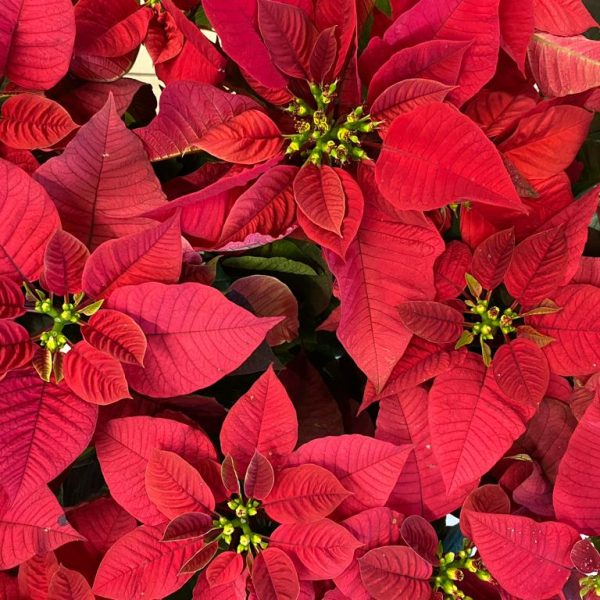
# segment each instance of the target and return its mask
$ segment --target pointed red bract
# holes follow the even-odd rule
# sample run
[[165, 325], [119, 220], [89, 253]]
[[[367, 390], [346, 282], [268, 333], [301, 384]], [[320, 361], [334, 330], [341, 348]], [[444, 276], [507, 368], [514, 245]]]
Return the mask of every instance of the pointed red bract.
[[165, 397], [186, 394], [208, 386], [235, 370], [255, 349], [273, 326], [279, 322], [278, 318], [258, 318], [229, 301], [217, 290], [200, 284], [188, 283], [177, 285], [166, 285], [152, 282], [134, 286], [127, 286], [114, 291], [108, 300], [107, 307], [125, 313], [134, 319], [145, 333], [148, 343], [143, 367], [131, 365], [124, 366], [128, 382], [137, 391], [153, 397]]
[[0, 488], [11, 502], [16, 497], [26, 498], [37, 488], [58, 476], [87, 446], [91, 438], [96, 424], [97, 408], [79, 399], [64, 386], [43, 382], [34, 371], [29, 369], [12, 372], [0, 381], [0, 463]]
[[544, 95], [561, 97], [582, 92], [600, 85], [600, 49], [596, 43], [582, 36], [563, 37], [542, 33], [536, 33], [531, 40], [528, 52], [529, 64], [536, 81]]
[[222, 426], [220, 437], [222, 453], [234, 457], [237, 472], [243, 475], [256, 449], [273, 463], [277, 464], [295, 448], [297, 441], [297, 419], [293, 405], [286, 392], [271, 366], [235, 404], [229, 412]]
[[328, 516], [351, 494], [330, 471], [316, 465], [306, 464], [281, 471], [277, 476], [275, 485], [264, 502], [263, 506], [271, 518], [280, 523], [304, 523], [313, 522]]
[[260, 553], [255, 560], [252, 573], [252, 582], [255, 590], [260, 600], [296, 600], [300, 594], [300, 586], [297, 574], [293, 563], [285, 553], [277, 548], [271, 547]]
[[0, 374], [3, 374], [14, 369], [24, 366], [32, 359], [35, 351], [35, 345], [30, 340], [28, 331], [23, 327], [15, 322], [6, 320], [0, 320]]
[[525, 72], [525, 64], [528, 45], [534, 30], [534, 4], [535, 0], [500, 0], [499, 7], [500, 33], [500, 40], [501, 46], [515, 62], [521, 72]]
[[600, 513], [599, 508], [600, 477], [598, 457], [597, 433], [600, 422], [600, 405], [597, 397], [586, 410], [571, 438], [563, 458], [559, 466], [553, 497], [553, 501], [557, 516], [560, 520], [577, 527], [578, 531], [591, 535], [597, 535], [600, 530]]
[[10, 319], [15, 318], [25, 313], [24, 300], [23, 292], [18, 284], [9, 279], [0, 276], [0, 319]]
[[379, 390], [383, 388], [394, 367], [405, 351], [411, 336], [410, 332], [402, 327], [396, 306], [405, 300], [424, 300], [433, 298], [435, 293], [433, 283], [433, 263], [443, 249], [441, 238], [426, 219], [407, 213], [396, 219], [383, 215], [371, 207], [367, 207], [366, 213], [356, 238], [348, 249], [345, 263], [330, 254], [328, 261], [340, 287], [341, 307], [341, 318], [337, 333], [341, 342], [358, 365]]
[[425, 210], [439, 208], [447, 204], [468, 200], [521, 211], [522, 205], [496, 148], [468, 118], [446, 105], [432, 102], [407, 114], [399, 116], [392, 124], [387, 134], [382, 152], [377, 160], [377, 181], [381, 191], [388, 201], [402, 210]]
[[42, 270], [44, 251], [49, 239], [59, 226], [59, 219], [55, 208], [45, 190], [18, 167], [0, 158], [0, 277], [5, 277], [20, 284], [26, 279], [36, 280]]
[[201, 547], [202, 542], [194, 541], [186, 541], [166, 543], [161, 542], [162, 533], [159, 528], [144, 525], [121, 538], [107, 552], [101, 563], [94, 581], [93, 592], [100, 596], [110, 597], [116, 600], [129, 600], [141, 597], [165, 597], [178, 589], [191, 577], [191, 573], [179, 575], [179, 567]]
[[325, 579], [337, 576], [349, 565], [353, 558], [355, 550], [362, 545], [356, 538], [340, 525], [328, 519], [324, 519], [313, 523], [291, 524], [280, 525], [270, 537], [272, 546], [283, 550], [292, 560], [301, 579]]
[[550, 295], [564, 278], [567, 266], [567, 243], [564, 226], [560, 226], [529, 237], [519, 244], [515, 250], [505, 277], [505, 283], [508, 291], [520, 304], [527, 308], [535, 306]]
[[389, 546], [371, 550], [363, 557], [359, 559], [360, 570], [362, 579], [370, 594], [377, 600], [385, 600], [393, 594], [398, 594], [418, 600], [428, 600], [431, 596], [431, 588], [428, 581], [432, 573], [432, 567], [411, 548], [402, 546]]
[[131, 318], [124, 314], [113, 310], [103, 309], [93, 315], [82, 329], [83, 337], [91, 346], [112, 356], [121, 362], [142, 365], [147, 345], [146, 339], [142, 330]]
[[141, 521], [150, 524], [160, 524], [167, 520], [151, 501], [145, 490], [145, 474], [148, 462], [155, 448], [174, 452], [193, 466], [198, 465], [204, 458], [216, 458], [214, 448], [204, 433], [183, 423], [167, 419], [140, 416], [117, 419], [108, 422], [97, 435], [96, 448], [102, 472], [111, 492], [112, 497], [131, 514]]
[[469, 490], [460, 489], [447, 495], [440, 465], [433, 454], [431, 431], [427, 415], [428, 397], [427, 391], [422, 387], [402, 390], [385, 392], [380, 400], [380, 407], [375, 435], [379, 439], [399, 445], [410, 443], [413, 447], [407, 458], [405, 465], [388, 501], [389, 506], [406, 514], [420, 514], [431, 521], [449, 513], [461, 504]]
[[141, 217], [143, 213], [164, 203], [164, 195], [138, 138], [126, 128], [115, 110], [114, 100], [111, 96], [102, 109], [85, 125], [81, 128], [62, 154], [49, 160], [36, 171], [35, 179], [44, 186], [56, 204], [64, 228], [80, 240], [91, 250], [107, 240], [139, 231], [151, 223], [148, 219]]
[[85, 245], [75, 237], [63, 230], [57, 230], [49, 241], [44, 254], [44, 269], [41, 275], [41, 280], [45, 289], [58, 295], [74, 294], [82, 291], [82, 276], [86, 261], [89, 257], [89, 252]]
[[449, 493], [455, 492], [466, 485], [473, 483], [495, 464], [524, 430], [526, 421], [533, 416], [536, 406], [532, 398], [525, 405], [513, 402], [503, 394], [495, 381], [491, 370], [486, 369], [480, 356], [470, 353], [463, 365], [437, 376], [429, 396], [429, 414], [433, 451], [442, 469], [442, 475]]
[[213, 510], [215, 505], [213, 494], [199, 473], [184, 459], [173, 452], [155, 449], [150, 456], [146, 470], [145, 479], [145, 488], [149, 498], [163, 514], [172, 519], [183, 513], [192, 512], [209, 512]]
[[587, 10], [582, 0], [534, 0], [535, 14], [535, 25], [538, 30], [561, 36], [566, 36], [580, 34], [593, 27], [597, 27], [597, 24]]
[[244, 493], [246, 497], [263, 500], [271, 493], [275, 480], [275, 475], [273, 467], [266, 457], [256, 450], [253, 455], [248, 466], [244, 479]]
[[5, 570], [16, 566], [37, 554], [42, 554], [65, 544], [84, 539], [81, 535], [70, 526], [56, 498], [45, 485], [31, 492], [28, 496], [26, 502], [17, 502], [9, 509], [0, 511], [0, 532], [3, 542], [0, 548], [0, 569]]
[[347, 517], [370, 507], [384, 506], [403, 468], [410, 451], [410, 446], [400, 446], [356, 434], [351, 435], [331, 436], [317, 439], [303, 445], [289, 457], [287, 464], [294, 465], [310, 463], [322, 466], [332, 472], [346, 490], [352, 493], [338, 508], [339, 513]]
[[86, 401], [99, 405], [109, 404], [130, 397], [129, 391], [122, 365], [117, 359], [102, 351], [95, 348], [85, 341], [76, 344], [66, 355], [63, 364], [65, 381], [74, 393]]
[[531, 341], [524, 339], [517, 339], [502, 345], [496, 352], [493, 359], [492, 366], [494, 377], [501, 390], [510, 398], [519, 404], [525, 405], [530, 402], [537, 404], [541, 401], [548, 387], [550, 375], [547, 361], [542, 350]]
[[241, 555], [235, 552], [229, 551], [220, 553], [216, 558], [212, 560], [209, 566], [207, 567], [205, 576], [210, 587], [212, 588], [219, 585], [223, 585], [233, 582], [241, 573], [244, 566], [244, 562]]
[[316, 39], [316, 29], [302, 9], [289, 4], [268, 0], [258, 0], [258, 23], [260, 31], [274, 63], [280, 70], [291, 77], [306, 79], [308, 75], [310, 62], [310, 55]]
[[95, 598], [90, 586], [84, 576], [76, 571], [60, 566], [58, 570], [54, 575], [50, 583], [48, 591], [48, 600], [94, 600]]
[[539, 524], [527, 517], [486, 512], [469, 505], [468, 510], [464, 510], [468, 528], [466, 530], [461, 518], [461, 529], [472, 539], [491, 574], [506, 591], [525, 600], [533, 600], [543, 597], [549, 597], [559, 593], [571, 573], [570, 549], [579, 538], [578, 533], [568, 525], [550, 521]]
[[72, 2], [68, 0], [9, 0], [4, 4], [0, 21], [0, 76], [6, 76], [17, 85], [34, 90], [45, 90], [51, 88], [66, 74], [69, 67], [75, 36], [75, 23]]
[[515, 244], [515, 237], [513, 229], [506, 229], [494, 234], [478, 245], [473, 254], [472, 264], [469, 272], [474, 276], [477, 281], [487, 290], [493, 290], [502, 282], [509, 266], [513, 255]]
[[170, 84], [161, 96], [159, 114], [149, 126], [136, 130], [143, 142], [151, 160], [160, 160], [192, 151], [205, 151], [221, 159], [242, 164], [255, 164], [276, 156], [281, 148], [283, 140], [278, 129], [271, 119], [260, 110], [260, 106], [254, 101], [242, 95], [231, 95], [209, 85], [194, 82], [180, 81]]
[[58, 561], [54, 552], [50, 551], [44, 554], [36, 555], [20, 565], [18, 576], [19, 598], [25, 596], [34, 600], [47, 600], [50, 584], [59, 567]]
[[600, 322], [590, 316], [596, 314], [600, 305], [600, 289], [587, 285], [570, 285], [551, 295], [551, 300], [562, 309], [558, 312], [546, 315], [535, 315], [527, 318], [526, 322], [544, 335], [549, 336], [555, 340], [543, 349], [551, 369], [555, 373], [561, 375], [587, 375], [600, 371]]
[[213, 528], [213, 518], [205, 513], [193, 512], [182, 514], [171, 520], [165, 529], [162, 540], [166, 542], [170, 541], [197, 538], [201, 537]]
[[441, 4], [436, 0], [428, 0], [424, 2], [419, 2], [400, 16], [385, 33], [383, 39], [389, 44], [396, 46], [407, 46], [432, 39], [463, 41], [469, 44], [463, 60], [463, 69], [460, 81], [460, 88], [453, 95], [460, 104], [470, 98], [490, 80], [495, 73], [499, 43], [498, 0], [450, 0]]
[[18, 149], [31, 149], [46, 148], [57, 143], [78, 127], [69, 114], [61, 105], [43, 96], [32, 94], [20, 94], [7, 99], [2, 106], [0, 117], [0, 140], [8, 146]]
[[398, 307], [402, 324], [414, 334], [427, 340], [439, 344], [455, 342], [463, 330], [463, 315], [457, 310], [445, 304], [429, 301], [415, 301], [401, 303]]

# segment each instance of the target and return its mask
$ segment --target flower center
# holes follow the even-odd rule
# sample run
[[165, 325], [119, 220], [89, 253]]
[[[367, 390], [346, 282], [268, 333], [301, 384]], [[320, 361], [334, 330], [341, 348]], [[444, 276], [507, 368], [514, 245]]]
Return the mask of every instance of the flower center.
[[79, 323], [81, 315], [75, 309], [75, 304], [66, 302], [62, 304], [62, 310], [60, 311], [53, 305], [49, 299], [35, 301], [35, 311], [39, 313], [44, 314], [52, 318], [54, 322], [51, 330], [41, 333], [40, 338], [40, 345], [47, 348], [50, 352], [54, 352], [64, 347], [68, 341], [63, 332], [65, 326]]
[[238, 553], [246, 552], [252, 549], [259, 551], [268, 547], [268, 543], [264, 541], [261, 535], [252, 530], [252, 517], [256, 516], [260, 507], [260, 502], [251, 498], [245, 502], [239, 495], [228, 502], [227, 503], [228, 508], [232, 510], [235, 516], [230, 518], [223, 516], [213, 522], [216, 529], [222, 531], [216, 539], [222, 541], [228, 549], [234, 543]]
[[598, 597], [600, 597], [600, 575], [597, 574], [584, 577], [579, 580], [580, 590], [580, 597], [584, 597], [588, 595], [592, 591]]
[[293, 115], [297, 133], [289, 136], [290, 142], [286, 151], [287, 155], [299, 154], [315, 165], [320, 165], [325, 161], [343, 164], [351, 160], [360, 161], [368, 156], [361, 147], [360, 134], [374, 131], [379, 124], [371, 120], [370, 115], [363, 115], [364, 109], [361, 105], [344, 117], [334, 121], [331, 109], [337, 86], [337, 81], [324, 87], [311, 83], [310, 88], [316, 107], [316, 109], [303, 99], [297, 97], [285, 110]]
[[464, 570], [468, 571], [474, 574], [482, 581], [489, 582], [492, 580], [490, 573], [484, 568], [481, 560], [473, 558], [474, 549], [465, 548], [458, 553], [450, 552], [443, 555], [438, 554], [440, 559], [437, 571], [432, 580], [434, 591], [441, 591], [445, 600], [447, 599], [474, 600], [463, 593], [456, 584], [464, 579]]

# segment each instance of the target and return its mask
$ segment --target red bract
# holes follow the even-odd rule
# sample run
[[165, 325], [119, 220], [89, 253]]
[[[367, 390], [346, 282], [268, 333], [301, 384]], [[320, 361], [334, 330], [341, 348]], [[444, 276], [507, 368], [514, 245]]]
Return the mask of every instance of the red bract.
[[[175, 597], [196, 600], [561, 600], [600, 596], [600, 452], [600, 324], [599, 160], [596, 112], [600, 111], [600, 52], [596, 5], [586, 0], [68, 0], [4, 0], [0, 17], [0, 598], [8, 600], [139, 600]], [[137, 80], [137, 56], [147, 52], [154, 76]]]

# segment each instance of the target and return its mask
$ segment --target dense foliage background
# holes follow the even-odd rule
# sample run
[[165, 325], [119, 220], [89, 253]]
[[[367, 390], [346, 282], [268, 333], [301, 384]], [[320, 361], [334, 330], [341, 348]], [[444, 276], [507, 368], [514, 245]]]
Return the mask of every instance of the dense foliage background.
[[[600, 8], [577, 0], [202, 0], [0, 0], [0, 599], [46, 600], [189, 598], [219, 600], [572, 599], [600, 597], [600, 246], [599, 201], [600, 161]], [[126, 76], [144, 45], [162, 85], [159, 105], [150, 86]]]

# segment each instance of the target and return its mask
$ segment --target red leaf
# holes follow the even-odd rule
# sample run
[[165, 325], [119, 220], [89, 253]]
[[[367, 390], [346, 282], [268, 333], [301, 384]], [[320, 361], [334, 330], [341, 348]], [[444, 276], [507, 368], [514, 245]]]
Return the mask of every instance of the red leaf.
[[219, 242], [219, 247], [233, 242], [250, 243], [257, 237], [264, 236], [270, 236], [276, 238], [286, 234], [294, 224], [295, 206], [292, 185], [293, 180], [298, 170], [295, 166], [273, 166], [255, 183], [237, 198], [225, 220]]
[[240, 554], [230, 551], [220, 553], [216, 558], [214, 558], [207, 568], [205, 576], [208, 583], [211, 588], [215, 587], [219, 585], [224, 585], [232, 582], [240, 575], [244, 567], [244, 562]]
[[179, 571], [180, 574], [191, 574], [205, 568], [215, 556], [218, 550], [218, 541], [214, 541], [201, 547], [189, 560], [184, 563]]
[[431, 596], [431, 588], [429, 584], [429, 579], [432, 574], [432, 566], [424, 560], [412, 549], [404, 546], [388, 546], [371, 550], [363, 557], [358, 560], [362, 579], [369, 593], [377, 600], [386, 600], [396, 594], [416, 600], [428, 600]]
[[151, 501], [145, 490], [145, 472], [153, 450], [157, 448], [174, 452], [194, 467], [206, 458], [216, 458], [216, 454], [212, 445], [204, 433], [185, 424], [173, 420], [140, 416], [110, 420], [97, 435], [96, 445], [97, 453], [104, 477], [115, 500], [140, 521], [151, 524], [163, 523], [165, 518]]
[[570, 439], [565, 453], [559, 465], [554, 490], [553, 499], [557, 517], [561, 520], [574, 526], [580, 531], [592, 535], [597, 535], [600, 530], [600, 464], [598, 460], [600, 452], [597, 442], [600, 423], [600, 404], [597, 395], [585, 412]]
[[600, 305], [600, 289], [584, 284], [565, 286], [550, 297], [562, 310], [556, 313], [527, 317], [526, 323], [543, 334], [551, 337], [555, 340], [543, 349], [551, 369], [555, 374], [569, 376], [584, 376], [600, 371], [600, 322], [590, 316], [596, 314]]
[[465, 54], [459, 88], [453, 95], [460, 104], [473, 96], [491, 79], [495, 72], [499, 45], [498, 6], [497, 0], [453, 0], [440, 4], [438, 0], [429, 0], [419, 3], [405, 12], [388, 28], [383, 37], [384, 41], [397, 47], [406, 47], [433, 39], [462, 41], [470, 44]]
[[148, 344], [143, 367], [135, 365], [124, 365], [129, 384], [138, 392], [153, 397], [165, 397], [186, 394], [211, 385], [237, 368], [257, 347], [271, 328], [279, 322], [278, 318], [258, 318], [229, 301], [217, 290], [200, 284], [188, 283], [177, 285], [166, 285], [154, 282], [133, 286], [129, 286], [113, 291], [106, 306], [131, 316], [140, 325], [146, 336]]
[[220, 38], [224, 51], [245, 71], [249, 73], [263, 85], [271, 89], [286, 88], [286, 80], [276, 68], [264, 43], [258, 33], [256, 21], [256, 3], [242, 0], [234, 0], [224, 3], [219, 0], [205, 0], [202, 5], [212, 25]]
[[557, 174], [568, 167], [574, 160], [586, 137], [594, 114], [577, 106], [561, 105], [563, 106], [552, 106], [541, 112], [536, 112], [519, 120], [516, 131], [498, 147], [526, 179], [544, 179]]
[[550, 373], [547, 361], [542, 350], [531, 341], [524, 339], [517, 339], [502, 345], [496, 352], [493, 359], [492, 366], [494, 377], [501, 390], [510, 398], [519, 404], [525, 405], [530, 402], [538, 405], [543, 398], [548, 388]]
[[17, 582], [17, 578], [9, 575], [3, 572], [0, 575], [0, 592], [6, 600], [20, 600], [21, 596], [18, 587]]
[[525, 63], [528, 45], [531, 38], [534, 32], [534, 0], [500, 0], [499, 11], [501, 42], [501, 46], [515, 62], [522, 73], [525, 73]]
[[425, 519], [418, 515], [408, 515], [402, 523], [400, 530], [402, 538], [406, 544], [414, 550], [422, 558], [430, 564], [435, 565], [439, 562], [437, 557], [438, 547], [438, 537], [436, 532], [432, 525]]
[[76, 294], [82, 291], [82, 275], [85, 264], [89, 256], [89, 252], [85, 245], [72, 235], [62, 230], [57, 230], [49, 241], [44, 254], [44, 269], [41, 275], [41, 280], [43, 288], [58, 295]]
[[151, 223], [140, 214], [165, 203], [164, 195], [144, 152], [142, 145], [133, 133], [127, 129], [116, 112], [113, 98], [109, 97], [104, 107], [85, 125], [81, 128], [62, 154], [47, 161], [35, 173], [35, 179], [44, 186], [56, 204], [64, 228], [92, 250], [104, 241], [139, 231]]
[[59, 567], [58, 561], [54, 552], [50, 551], [41, 555], [36, 555], [20, 565], [18, 575], [18, 586], [20, 594], [16, 595], [19, 599], [25, 597], [31, 600], [47, 600], [50, 584], [54, 574], [58, 571]]
[[95, 348], [83, 340], [74, 346], [65, 356], [63, 364], [65, 381], [74, 393], [88, 402], [101, 405], [113, 403], [125, 398], [131, 398], [121, 363], [115, 358]]
[[587, 574], [591, 574], [600, 570], [600, 554], [593, 544], [589, 539], [583, 539], [577, 542], [576, 542], [571, 551], [571, 559], [575, 567], [582, 573]]
[[57, 143], [78, 127], [69, 114], [61, 105], [43, 96], [35, 94], [20, 94], [8, 98], [2, 105], [0, 120], [0, 140], [8, 146], [18, 149], [31, 149], [46, 148]]
[[341, 226], [341, 234], [334, 233], [318, 225], [305, 215], [300, 205], [297, 215], [298, 223], [310, 239], [344, 259], [351, 243], [355, 238], [363, 217], [364, 199], [361, 188], [350, 174], [338, 168], [333, 168], [340, 181], [346, 207], [346, 213]]
[[342, 224], [346, 211], [346, 200], [341, 181], [334, 169], [325, 165], [321, 167], [309, 164], [301, 168], [294, 181], [294, 190], [295, 198], [299, 208], [309, 220], [321, 228], [340, 236]]
[[179, 575], [179, 567], [193, 555], [201, 546], [202, 542], [188, 541], [165, 543], [161, 542], [162, 533], [159, 528], [143, 525], [118, 540], [107, 552], [100, 565], [94, 583], [93, 590], [96, 595], [108, 597], [118, 600], [129, 600], [142, 597], [152, 598], [165, 597], [177, 590], [191, 577], [192, 573]]
[[234, 460], [232, 456], [226, 454], [221, 466], [221, 476], [222, 482], [226, 490], [231, 494], [241, 495], [241, 491], [239, 477], [234, 464]]
[[527, 238], [516, 247], [513, 257], [505, 277], [505, 283], [508, 291], [523, 307], [532, 307], [538, 305], [541, 301], [550, 296], [564, 278], [567, 265], [567, 244], [564, 226], [558, 226]]
[[270, 518], [280, 523], [307, 523], [314, 522], [330, 515], [351, 493], [345, 489], [336, 477], [328, 470], [317, 465], [306, 464], [296, 467], [285, 469], [278, 474], [275, 484], [270, 494], [262, 504]]
[[48, 600], [94, 600], [95, 597], [87, 581], [84, 576], [76, 571], [65, 568], [64, 566], [60, 566], [58, 570], [54, 575], [50, 583], [48, 594]]
[[195, 586], [193, 592], [192, 600], [244, 600], [248, 597], [247, 586], [247, 573], [245, 570], [237, 579], [227, 584], [218, 586], [211, 588], [207, 581], [205, 573], [201, 573]]
[[4, 4], [0, 24], [0, 76], [6, 76], [17, 85], [34, 90], [45, 90], [53, 87], [68, 72], [75, 36], [75, 22], [71, 0], [9, 0]]
[[9, 371], [26, 365], [33, 357], [36, 347], [34, 343], [30, 340], [29, 332], [23, 327], [15, 322], [7, 320], [0, 320], [0, 377]]
[[415, 301], [411, 302], [404, 302], [398, 307], [402, 324], [414, 334], [427, 340], [439, 344], [455, 342], [460, 336], [463, 329], [463, 315], [455, 309], [442, 303], [429, 301]]
[[255, 450], [266, 456], [272, 463], [276, 464], [293, 450], [297, 442], [297, 419], [293, 404], [271, 366], [233, 406], [224, 421], [220, 435], [221, 450], [226, 455], [231, 455], [235, 460], [237, 470], [241, 474], [245, 473]]
[[255, 559], [252, 574], [252, 582], [256, 593], [260, 600], [297, 600], [300, 596], [300, 585], [297, 573], [293, 563], [285, 553], [277, 548], [271, 547], [260, 553]]
[[351, 47], [361, 29], [357, 27], [357, 13], [359, 10], [354, 0], [324, 0], [314, 4], [315, 9], [314, 21], [318, 30], [321, 32], [328, 30], [333, 30], [337, 43], [339, 49], [333, 72], [331, 77], [337, 77], [344, 66], [351, 53]]
[[80, 544], [85, 548], [85, 556], [91, 556], [98, 559], [119, 539], [126, 534], [134, 530], [137, 526], [136, 520], [130, 515], [110, 497], [103, 497], [79, 506], [68, 513], [68, 518], [78, 532], [87, 539]]
[[525, 423], [535, 412], [536, 405], [531, 401], [524, 405], [511, 402], [501, 391], [495, 382], [491, 370], [486, 370], [480, 356], [470, 354], [462, 366], [437, 376], [429, 396], [429, 414], [433, 451], [440, 465], [446, 488], [450, 494], [477, 480], [498, 461], [525, 429]]
[[256, 450], [251, 459], [246, 472], [244, 480], [244, 493], [246, 497], [263, 500], [271, 493], [275, 480], [275, 474], [272, 466], [268, 459]]
[[178, 281], [181, 272], [182, 252], [179, 218], [175, 216], [162, 223], [134, 234], [106, 242], [91, 255], [83, 274], [83, 285], [87, 294], [94, 298], [107, 298], [115, 289], [128, 285], [133, 285], [151, 281], [157, 281], [165, 283], [174, 283]]
[[403, 48], [391, 56], [375, 74], [369, 85], [368, 100], [371, 104], [393, 86], [404, 80], [413, 79], [419, 79], [432, 80], [453, 89], [458, 80], [464, 55], [470, 43], [458, 41], [438, 40], [426, 40], [418, 45]]
[[275, 277], [264, 275], [253, 275], [235, 280], [229, 289], [241, 294], [248, 302], [254, 314], [261, 317], [284, 317], [283, 321], [277, 325], [267, 334], [266, 341], [271, 346], [276, 346], [286, 342], [293, 342], [297, 337], [299, 332], [298, 309], [298, 302], [289, 287]]
[[535, 23], [536, 29], [560, 36], [566, 36], [580, 34], [593, 27], [597, 27], [598, 25], [590, 14], [581, 0], [534, 0], [535, 10]]
[[598, 206], [600, 188], [594, 187], [581, 198], [569, 204], [564, 208], [550, 217], [536, 232], [541, 232], [563, 224], [567, 245], [567, 268], [563, 279], [557, 285], [569, 283], [577, 271], [579, 261], [584, 249], [588, 235], [588, 226]]
[[527, 94], [515, 95], [507, 92], [492, 90], [482, 90], [467, 106], [465, 112], [472, 119], [479, 124], [488, 137], [493, 139], [510, 132], [518, 122], [520, 118], [536, 106], [537, 102], [536, 97]]
[[9, 373], [0, 383], [0, 441], [0, 487], [8, 496], [9, 502], [16, 497], [27, 497], [33, 491], [56, 477], [83, 452], [91, 439], [96, 423], [98, 408], [78, 399], [65, 386], [46, 383], [31, 369]]
[[488, 290], [492, 290], [501, 284], [512, 259], [515, 245], [515, 236], [513, 228], [496, 232], [478, 245], [473, 254], [473, 258], [470, 273], [480, 282], [484, 289]]
[[148, 127], [135, 130], [143, 141], [151, 160], [160, 160], [194, 151], [205, 151], [221, 159], [242, 164], [255, 164], [276, 156], [282, 147], [283, 139], [273, 121], [260, 110], [260, 106], [253, 100], [243, 95], [233, 95], [206, 84], [186, 81], [178, 81], [170, 84], [161, 95], [159, 114]]
[[398, 218], [387, 217], [368, 206], [364, 218], [356, 238], [349, 248], [344, 262], [332, 255], [328, 255], [328, 262], [339, 284], [341, 303], [341, 316], [338, 332], [339, 339], [358, 365], [379, 390], [383, 388], [394, 367], [405, 351], [411, 336], [401, 325], [396, 306], [405, 300], [424, 300], [433, 298], [435, 292], [433, 284], [433, 263], [443, 250], [442, 240], [429, 221], [412, 214], [404, 213]]
[[395, 119], [387, 134], [383, 148], [377, 162], [377, 180], [381, 191], [388, 201], [402, 210], [429, 210], [467, 199], [518, 211], [522, 210], [522, 205], [496, 148], [470, 119], [445, 104], [430, 103]]
[[311, 80], [323, 84], [329, 79], [328, 75], [333, 67], [338, 54], [338, 50], [334, 26], [321, 30], [318, 35], [311, 50], [309, 70]]
[[260, 31], [271, 56], [273, 63], [286, 75], [300, 79], [307, 79], [310, 68], [310, 57], [317, 35], [315, 27], [302, 9], [289, 4], [267, 0], [258, 0], [258, 22]]
[[6, 277], [20, 284], [26, 279], [37, 280], [42, 269], [44, 250], [49, 239], [59, 226], [59, 219], [56, 211], [45, 190], [18, 167], [0, 158], [0, 277]]
[[[524, 600], [535, 600], [552, 596], [559, 593], [571, 573], [570, 549], [579, 538], [578, 533], [567, 525], [550, 521], [538, 523], [527, 517], [480, 512], [470, 507], [463, 511], [468, 519], [469, 536], [477, 547], [486, 566], [497, 581], [507, 592]], [[465, 529], [461, 518], [461, 528]]]
[[84, 339], [90, 344], [101, 351], [109, 354], [121, 362], [142, 365], [147, 345], [146, 339], [143, 332], [134, 320], [122, 313], [113, 310], [103, 309], [93, 315], [87, 323], [82, 328]]
[[559, 37], [549, 34], [535, 33], [531, 41], [528, 52], [529, 64], [536, 81], [542, 93], [546, 96], [565, 96], [582, 92], [600, 86], [600, 49], [595, 42], [582, 36], [566, 37]]
[[410, 112], [420, 106], [426, 104], [445, 101], [446, 96], [456, 87], [428, 79], [411, 78], [395, 83], [382, 92], [372, 103], [370, 113], [373, 119], [377, 121], [383, 121], [383, 126], [380, 126], [379, 132], [384, 140], [388, 128], [395, 118], [405, 113]]
[[152, 9], [147, 5], [135, 11], [99, 35], [97, 31], [90, 30], [86, 27], [87, 23], [79, 20], [75, 50], [76, 55], [89, 55], [101, 57], [120, 57], [132, 51], [137, 50], [146, 37], [149, 22], [153, 15]]
[[368, 508], [385, 505], [411, 450], [409, 446], [398, 446], [357, 434], [319, 438], [303, 445], [288, 458], [287, 465], [298, 465], [310, 463], [322, 466], [332, 472], [346, 490], [352, 493], [337, 509], [345, 518]]
[[31, 492], [28, 496], [26, 502], [17, 502], [8, 510], [0, 512], [0, 536], [3, 542], [0, 548], [0, 570], [9, 569], [16, 566], [37, 554], [43, 554], [65, 544], [84, 539], [68, 523], [57, 500], [46, 486], [42, 486]]
[[12, 319], [20, 316], [25, 313], [24, 301], [25, 301], [21, 287], [9, 279], [0, 276], [0, 319]]
[[145, 476], [145, 488], [149, 498], [163, 514], [172, 519], [184, 513], [193, 512], [210, 512], [214, 510], [215, 502], [212, 492], [199, 473], [184, 459], [172, 452], [154, 449], [149, 458]]
[[355, 550], [362, 545], [356, 538], [340, 525], [328, 519], [324, 519], [313, 523], [287, 524], [280, 525], [273, 533], [270, 538], [270, 546], [283, 550], [292, 560], [301, 579], [315, 580], [336, 577], [349, 565], [353, 558]]
[[204, 536], [209, 531], [213, 528], [213, 521], [212, 517], [204, 513], [196, 512], [192, 512], [179, 515], [170, 521], [165, 530], [163, 536], [164, 542], [196, 538]]
[[389, 506], [406, 514], [419, 514], [429, 520], [434, 520], [447, 514], [461, 505], [469, 490], [459, 489], [454, 493], [447, 495], [439, 464], [432, 451], [432, 442], [427, 412], [428, 400], [427, 391], [422, 387], [386, 391], [381, 399], [376, 431], [376, 438], [398, 445], [411, 444], [413, 447], [407, 458], [405, 465], [388, 501]]

